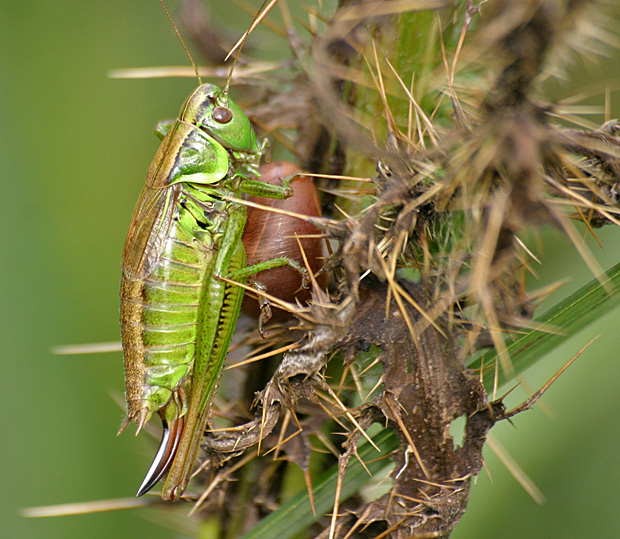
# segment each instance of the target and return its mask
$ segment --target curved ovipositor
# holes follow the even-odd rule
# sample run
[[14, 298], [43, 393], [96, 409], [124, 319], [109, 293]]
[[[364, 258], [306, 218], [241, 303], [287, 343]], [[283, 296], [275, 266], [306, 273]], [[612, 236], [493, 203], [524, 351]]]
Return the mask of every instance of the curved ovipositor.
[[175, 418], [172, 422], [170, 428], [163, 417], [162, 419], [163, 432], [159, 448], [149, 469], [136, 495], [137, 497], [141, 496], [151, 490], [164, 475], [168, 469], [175, 455], [180, 439], [181, 434], [183, 431], [184, 418]]

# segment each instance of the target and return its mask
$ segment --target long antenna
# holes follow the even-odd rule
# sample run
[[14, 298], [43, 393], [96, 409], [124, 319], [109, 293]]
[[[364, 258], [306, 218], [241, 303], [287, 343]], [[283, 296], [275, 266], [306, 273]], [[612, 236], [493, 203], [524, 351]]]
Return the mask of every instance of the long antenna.
[[195, 63], [181, 35], [168, 9], [163, 0], [159, 0], [174, 29], [174, 30], [180, 41], [190, 61], [199, 82], [199, 85], [202, 85], [202, 81], [199, 72]]
[[[250, 27], [243, 35], [228, 54], [225, 60], [229, 58], [232, 53], [237, 50], [231, 69], [224, 88], [223, 93], [226, 97], [231, 81], [233, 72], [237, 63], [239, 56], [247, 38], [254, 29], [262, 20], [277, 2], [279, 0], [263, 0], [263, 1], [250, 26]], [[265, 8], [266, 4], [270, 1], [270, 5]]]

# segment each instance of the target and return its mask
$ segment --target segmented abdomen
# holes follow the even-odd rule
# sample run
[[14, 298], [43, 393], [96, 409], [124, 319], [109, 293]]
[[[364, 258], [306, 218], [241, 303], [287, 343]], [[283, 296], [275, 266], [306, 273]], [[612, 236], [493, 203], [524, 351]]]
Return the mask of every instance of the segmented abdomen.
[[[207, 215], [211, 211], [209, 227], [199, 226], [189, 211], [180, 204], [163, 245], [161, 255], [153, 272], [143, 280], [130, 280], [124, 274], [121, 281], [121, 324], [125, 363], [127, 414], [129, 421], [134, 419], [142, 426], [149, 418], [152, 413], [166, 407], [166, 415], [170, 417], [183, 415], [187, 404], [184, 395], [188, 394], [196, 348], [197, 330], [201, 290], [205, 281], [205, 276], [211, 272], [220, 234], [216, 224], [226, 220], [216, 217], [218, 202], [211, 199], [205, 206]], [[193, 222], [191, 229], [186, 228]]]

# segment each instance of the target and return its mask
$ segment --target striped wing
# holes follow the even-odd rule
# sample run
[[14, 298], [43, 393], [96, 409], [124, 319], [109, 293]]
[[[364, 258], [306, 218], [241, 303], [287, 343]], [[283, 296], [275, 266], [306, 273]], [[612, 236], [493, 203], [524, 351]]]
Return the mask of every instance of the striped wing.
[[180, 189], [178, 185], [173, 185], [165, 188], [152, 188], [147, 186], [143, 189], [134, 212], [124, 247], [122, 259], [122, 269], [126, 278], [130, 280], [143, 280], [154, 271], [158, 264], [173, 218], [174, 209]]

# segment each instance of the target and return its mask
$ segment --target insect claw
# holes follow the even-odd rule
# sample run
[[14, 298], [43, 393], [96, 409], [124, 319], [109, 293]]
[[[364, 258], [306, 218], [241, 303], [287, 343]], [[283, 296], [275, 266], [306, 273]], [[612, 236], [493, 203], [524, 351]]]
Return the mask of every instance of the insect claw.
[[258, 322], [258, 332], [262, 338], [266, 338], [266, 333], [264, 329], [264, 325], [272, 318], [272, 314], [271, 305], [269, 301], [264, 298], [260, 299], [264, 301], [259, 301], [260, 307], [260, 314]]
[[307, 289], [309, 289], [312, 281], [311, 278], [310, 274], [307, 269], [302, 267], [300, 270], [301, 271], [302, 279], [302, 288]]
[[159, 448], [147, 473], [135, 497], [139, 497], [148, 492], [163, 476], [167, 471], [171, 463], [174, 458], [183, 429], [184, 420], [181, 418], [176, 418], [171, 421], [170, 428], [162, 415], [163, 433]]

